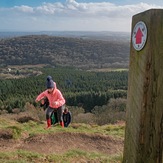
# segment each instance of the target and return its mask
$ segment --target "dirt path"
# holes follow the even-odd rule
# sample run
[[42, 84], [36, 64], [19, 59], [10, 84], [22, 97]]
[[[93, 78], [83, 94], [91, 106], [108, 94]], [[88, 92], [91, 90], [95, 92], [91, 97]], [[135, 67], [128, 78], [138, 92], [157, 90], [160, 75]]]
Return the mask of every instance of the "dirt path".
[[[14, 151], [18, 149], [21, 149], [29, 151], [37, 152], [43, 154], [49, 154], [56, 153], [61, 154], [69, 150], [76, 149], [78, 149], [90, 152], [95, 152], [107, 154], [112, 154], [119, 153], [123, 151], [123, 140], [121, 139], [114, 139], [113, 137], [109, 136], [104, 136], [97, 134], [74, 133], [65, 132], [61, 133], [59, 133], [41, 134], [30, 137], [29, 136], [24, 134], [23, 138], [20, 139], [22, 140], [14, 140], [10, 138], [9, 133], [2, 133], [2, 130], [0, 133], [0, 151]], [[2, 136], [5, 135], [5, 137]]]

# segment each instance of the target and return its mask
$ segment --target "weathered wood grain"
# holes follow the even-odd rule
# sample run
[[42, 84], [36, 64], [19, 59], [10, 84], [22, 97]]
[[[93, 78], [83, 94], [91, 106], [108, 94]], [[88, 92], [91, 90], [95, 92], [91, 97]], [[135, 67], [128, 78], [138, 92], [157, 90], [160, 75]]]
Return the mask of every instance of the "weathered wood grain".
[[147, 40], [144, 49], [137, 51], [133, 48], [132, 41], [130, 47], [130, 56], [129, 77], [128, 86], [127, 109], [127, 115], [126, 128], [125, 139], [124, 152], [123, 163], [162, 163], [163, 161], [162, 154], [163, 156], [163, 9], [152, 9], [133, 16], [132, 23], [132, 32], [134, 27], [137, 22], [142, 21], [146, 24], [148, 33]]

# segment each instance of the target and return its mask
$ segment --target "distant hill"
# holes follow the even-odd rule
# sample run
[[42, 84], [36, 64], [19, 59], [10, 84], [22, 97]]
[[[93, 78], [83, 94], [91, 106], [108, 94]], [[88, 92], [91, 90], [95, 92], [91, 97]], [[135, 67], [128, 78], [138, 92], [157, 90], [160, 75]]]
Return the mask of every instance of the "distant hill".
[[104, 31], [102, 35], [95, 33], [81, 33], [76, 34], [74, 33], [70, 34], [69, 32], [66, 36], [53, 36], [54, 33], [50, 35], [44, 35], [46, 34], [38, 35], [31, 35], [3, 38], [1, 36], [0, 43], [0, 66], [11, 65], [16, 65], [31, 64], [29, 65], [38, 64], [49, 64], [53, 66], [57, 65], [68, 66], [73, 66], [81, 68], [89, 69], [94, 68], [122, 67], [128, 67], [129, 59], [129, 39], [128, 35], [121, 33], [114, 34], [108, 33], [104, 35]]
[[24, 36], [31, 35], [44, 35], [64, 37], [79, 38], [88, 39], [110, 41], [125, 41], [125, 42], [130, 40], [130, 33], [128, 32], [120, 32], [102, 31], [49, 31], [31, 32], [14, 32], [0, 31], [0, 39], [4, 38], [8, 38]]

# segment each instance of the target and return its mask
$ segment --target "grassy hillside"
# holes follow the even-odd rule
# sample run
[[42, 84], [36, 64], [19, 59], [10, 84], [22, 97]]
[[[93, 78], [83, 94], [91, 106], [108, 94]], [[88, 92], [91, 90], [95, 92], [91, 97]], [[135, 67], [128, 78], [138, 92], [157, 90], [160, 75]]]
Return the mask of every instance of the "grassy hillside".
[[62, 128], [58, 125], [52, 127], [51, 129], [47, 130], [44, 129], [45, 125], [45, 121], [42, 121], [37, 118], [38, 112], [40, 111], [32, 110], [28, 110], [27, 112], [16, 114], [12, 114], [0, 115], [0, 162], [24, 163], [33, 162], [37, 163], [38, 162], [64, 162], [68, 163], [77, 162], [103, 162], [120, 163], [122, 159], [123, 143], [124, 131], [125, 125], [122, 123], [111, 125], [110, 124], [102, 126], [92, 125], [77, 123], [73, 123], [67, 128]]

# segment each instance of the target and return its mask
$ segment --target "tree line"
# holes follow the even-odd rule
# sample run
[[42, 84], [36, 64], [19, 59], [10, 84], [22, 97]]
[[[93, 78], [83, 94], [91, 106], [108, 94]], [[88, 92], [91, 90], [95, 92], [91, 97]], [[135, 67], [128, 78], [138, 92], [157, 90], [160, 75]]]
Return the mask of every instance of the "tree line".
[[127, 87], [128, 71], [121, 71], [99, 72], [90, 72], [69, 67], [48, 67], [40, 69], [44, 74], [37, 76], [33, 76], [25, 78], [15, 79], [0, 79], [0, 89], [1, 87], [0, 94], [1, 94], [0, 99], [0, 110], [6, 110], [11, 113], [14, 108], [18, 108], [23, 111], [26, 101], [36, 106], [35, 99], [37, 95], [46, 89], [46, 76], [51, 75], [56, 83], [58, 88], [60, 89], [64, 96], [66, 100], [66, 105], [71, 106], [82, 106], [86, 112], [90, 112], [95, 106], [99, 106], [106, 105], [111, 98], [126, 98], [127, 94]]
[[74, 38], [58, 37], [43, 35], [33, 35], [29, 36], [24, 36], [5, 39], [0, 39], [0, 59], [2, 64], [0, 64], [1, 67], [7, 65], [21, 65], [32, 64], [30, 65], [39, 64], [45, 64], [56, 65], [56, 63], [63, 66], [71, 66], [72, 64], [76, 67], [85, 68], [85, 69], [96, 68], [119, 67], [128, 67], [129, 57], [129, 42], [108, 41], [96, 40], [91, 40], [79, 38]]

